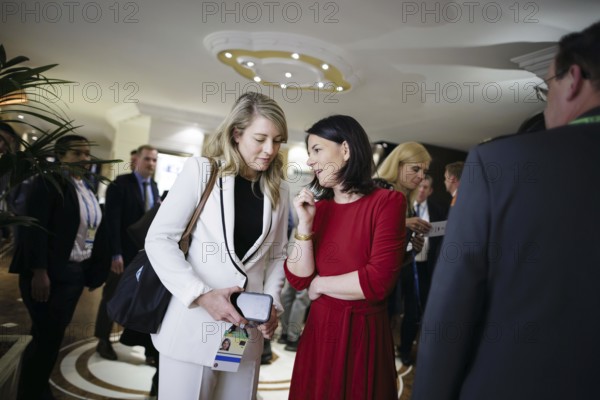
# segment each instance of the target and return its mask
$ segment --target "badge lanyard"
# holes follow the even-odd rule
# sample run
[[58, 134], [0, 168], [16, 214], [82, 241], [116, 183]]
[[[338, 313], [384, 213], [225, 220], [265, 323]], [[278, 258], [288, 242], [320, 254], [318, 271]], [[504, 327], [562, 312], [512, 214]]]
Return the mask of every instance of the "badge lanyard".
[[574, 125], [585, 124], [596, 123], [600, 122], [600, 116], [592, 116], [588, 117], [585, 117], [576, 119], [570, 122], [569, 125]]
[[[91, 208], [87, 201], [85, 191], [92, 195], [90, 190], [86, 187], [84, 182], [85, 190], [80, 190], [78, 185], [76, 185], [77, 190], [81, 196], [83, 202], [86, 210], [86, 219], [87, 227], [85, 241], [85, 246], [86, 250], [90, 250], [92, 248], [95, 238], [96, 229], [98, 224], [98, 211], [95, 206], [93, 199], [91, 199]], [[94, 220], [93, 225], [91, 219], [92, 217], [91, 212], [92, 207], [94, 210]]]

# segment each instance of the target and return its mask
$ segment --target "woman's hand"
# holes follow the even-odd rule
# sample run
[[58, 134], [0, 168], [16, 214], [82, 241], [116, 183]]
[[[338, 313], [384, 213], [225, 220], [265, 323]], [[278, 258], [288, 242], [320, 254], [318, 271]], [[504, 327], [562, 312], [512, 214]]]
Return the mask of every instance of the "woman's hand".
[[410, 241], [411, 241], [415, 253], [418, 253], [422, 251], [424, 244], [424, 238], [423, 236], [419, 234], [420, 235], [413, 235]]
[[427, 233], [431, 230], [432, 226], [430, 223], [418, 217], [412, 217], [406, 219], [406, 227], [412, 231], [421, 234], [425, 234]]
[[231, 302], [230, 299], [231, 294], [238, 292], [243, 292], [242, 288], [237, 286], [233, 287], [220, 289], [215, 289], [198, 297], [194, 302], [198, 305], [206, 309], [213, 319], [217, 321], [224, 321], [232, 323], [239, 327], [242, 324], [246, 325], [249, 322], [239, 314]]
[[314, 196], [312, 192], [306, 188], [303, 188], [293, 200], [293, 205], [297, 213], [299, 222], [297, 229], [298, 233], [303, 234], [310, 234], [312, 231], [312, 225], [316, 210]]
[[272, 306], [271, 314], [270, 315], [270, 319], [266, 322], [257, 326], [257, 329], [262, 333], [263, 337], [267, 339], [271, 339], [278, 325], [278, 321], [277, 312], [274, 306]]
[[50, 292], [50, 281], [46, 269], [33, 269], [33, 276], [31, 282], [31, 294], [34, 301], [41, 302], [47, 302], [49, 298]]
[[318, 286], [320, 278], [320, 276], [316, 275], [312, 281], [308, 289], [308, 295], [311, 301], [313, 301], [317, 299], [323, 294], [319, 292]]

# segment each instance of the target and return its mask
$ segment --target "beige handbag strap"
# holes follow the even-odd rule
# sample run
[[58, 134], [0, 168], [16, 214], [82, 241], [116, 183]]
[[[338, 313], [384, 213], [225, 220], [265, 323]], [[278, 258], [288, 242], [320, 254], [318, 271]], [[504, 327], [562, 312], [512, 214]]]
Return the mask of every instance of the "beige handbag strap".
[[212, 190], [216, 181], [218, 173], [218, 164], [213, 158], [210, 159], [211, 167], [211, 171], [209, 179], [201, 196], [199, 203], [194, 212], [179, 242], [179, 246], [185, 255], [188, 253], [191, 239], [191, 234], [198, 220]]

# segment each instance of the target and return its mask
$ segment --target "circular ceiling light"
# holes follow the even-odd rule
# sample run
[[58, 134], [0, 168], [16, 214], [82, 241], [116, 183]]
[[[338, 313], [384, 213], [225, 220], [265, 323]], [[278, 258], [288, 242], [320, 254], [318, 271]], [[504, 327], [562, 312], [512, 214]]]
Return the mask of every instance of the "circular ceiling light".
[[[232, 68], [240, 75], [249, 80], [253, 80], [267, 86], [283, 87], [281, 82], [283, 76], [287, 79], [284, 84], [286, 89], [294, 89], [333, 92], [347, 92], [357, 84], [359, 80], [349, 63], [341, 56], [342, 50], [328, 43], [316, 39], [303, 36], [276, 32], [265, 32], [253, 33], [233, 31], [226, 31], [212, 33], [204, 39], [205, 46], [224, 64]], [[290, 47], [302, 51], [290, 51]]]

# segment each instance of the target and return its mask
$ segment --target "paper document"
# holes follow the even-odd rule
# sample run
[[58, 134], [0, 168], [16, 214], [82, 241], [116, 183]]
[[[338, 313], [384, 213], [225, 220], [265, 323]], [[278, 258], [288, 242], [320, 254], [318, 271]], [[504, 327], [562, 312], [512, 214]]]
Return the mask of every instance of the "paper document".
[[426, 234], [426, 236], [431, 237], [443, 236], [445, 234], [445, 230], [447, 221], [440, 221], [436, 222], [431, 222], [432, 227], [428, 234]]

